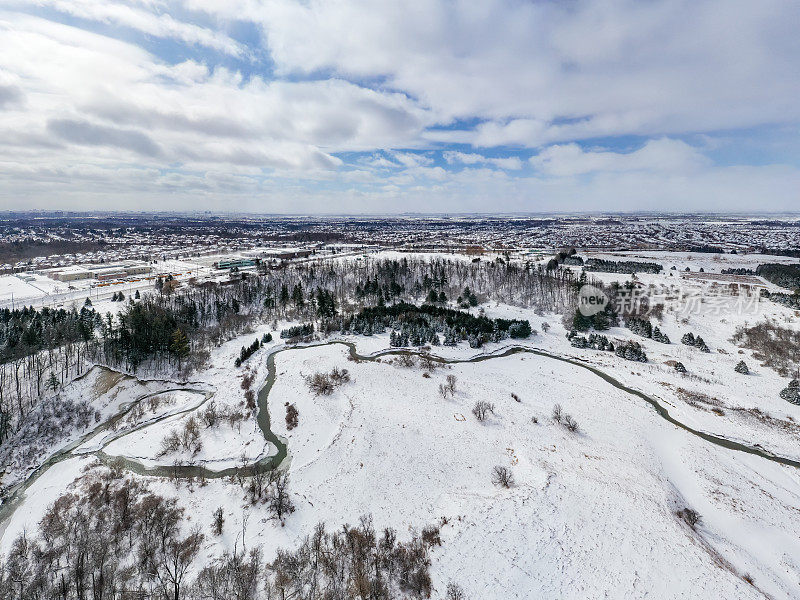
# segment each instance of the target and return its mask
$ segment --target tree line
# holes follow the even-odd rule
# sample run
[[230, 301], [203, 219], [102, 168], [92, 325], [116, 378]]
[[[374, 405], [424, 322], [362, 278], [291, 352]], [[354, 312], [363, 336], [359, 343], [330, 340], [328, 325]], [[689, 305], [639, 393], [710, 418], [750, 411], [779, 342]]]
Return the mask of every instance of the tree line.
[[[0, 440], [1, 444], [41, 399], [57, 388], [84, 371], [93, 363], [136, 374], [182, 376], [204, 364], [211, 349], [252, 329], [255, 323], [286, 320], [314, 323], [322, 336], [336, 329], [369, 334], [378, 320], [386, 321], [386, 317], [361, 311], [393, 304], [424, 302], [434, 290], [438, 306], [445, 310], [440, 294], [470, 306], [489, 299], [544, 311], [563, 311], [574, 302], [575, 280], [569, 269], [548, 269], [536, 263], [474, 262], [441, 258], [429, 259], [411, 256], [400, 259], [365, 260], [333, 259], [319, 262], [292, 264], [283, 269], [233, 274], [227, 281], [191, 282], [178, 288], [176, 281], [164, 281], [155, 292], [130, 301], [116, 314], [101, 315], [88, 303], [80, 309], [0, 310]], [[448, 325], [452, 333], [443, 336], [446, 344], [456, 339], [471, 339], [475, 345], [508, 333], [524, 337], [526, 326], [520, 323], [511, 329], [478, 322], [476, 326], [459, 322]], [[418, 335], [406, 326], [409, 339]]]
[[[201, 553], [204, 543], [224, 534], [226, 512], [221, 508], [208, 515], [204, 524], [201, 514], [192, 516], [191, 523], [175, 498], [154, 493], [144, 480], [122, 476], [118, 470], [89, 472], [74, 491], [61, 496], [48, 508], [35, 531], [23, 532], [13, 541], [7, 554], [0, 557], [0, 597], [10, 600], [264, 600], [298, 598], [310, 600], [383, 600], [430, 597], [432, 590], [430, 549], [441, 544], [438, 525], [412, 531], [407, 541], [401, 541], [392, 527], [377, 531], [370, 516], [362, 517], [357, 525], [330, 529], [322, 522], [295, 548], [280, 549], [272, 561], [265, 561], [260, 547], [245, 548], [246, 520], [234, 548], [207, 562]], [[249, 487], [258, 484], [253, 477]]]

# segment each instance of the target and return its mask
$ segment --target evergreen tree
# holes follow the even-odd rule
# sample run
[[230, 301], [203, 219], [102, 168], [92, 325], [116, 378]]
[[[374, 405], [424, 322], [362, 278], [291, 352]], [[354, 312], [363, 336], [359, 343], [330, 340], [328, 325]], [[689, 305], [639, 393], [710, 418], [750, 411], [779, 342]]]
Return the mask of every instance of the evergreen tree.
[[181, 329], [177, 329], [173, 332], [170, 347], [171, 352], [178, 358], [178, 366], [180, 369], [181, 362], [190, 352], [189, 340], [185, 334]]
[[742, 360], [741, 359], [737, 365], [736, 364], [735, 370], [737, 373], [744, 374], [749, 374], [749, 369], [746, 363]]
[[281, 307], [285, 308], [288, 304], [290, 300], [290, 297], [287, 285], [283, 283], [280, 293], [279, 300]]
[[304, 295], [301, 284], [297, 283], [294, 287], [292, 293], [292, 301], [296, 308], [302, 308], [305, 304], [305, 300]]
[[59, 382], [54, 372], [51, 372], [46, 386], [54, 392], [59, 388]]
[[578, 331], [586, 331], [591, 328], [592, 324], [591, 319], [585, 316], [581, 311], [576, 309], [573, 318], [572, 324], [572, 328]]

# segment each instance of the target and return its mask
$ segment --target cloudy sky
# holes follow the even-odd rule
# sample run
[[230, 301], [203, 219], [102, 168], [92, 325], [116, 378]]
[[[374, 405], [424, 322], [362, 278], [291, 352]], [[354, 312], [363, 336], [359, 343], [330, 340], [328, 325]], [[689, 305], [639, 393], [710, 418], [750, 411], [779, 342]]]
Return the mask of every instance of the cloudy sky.
[[214, 210], [271, 213], [506, 212], [648, 210], [800, 210], [800, 3], [795, 0], [238, 0], [6, 0], [0, 4], [0, 209]]

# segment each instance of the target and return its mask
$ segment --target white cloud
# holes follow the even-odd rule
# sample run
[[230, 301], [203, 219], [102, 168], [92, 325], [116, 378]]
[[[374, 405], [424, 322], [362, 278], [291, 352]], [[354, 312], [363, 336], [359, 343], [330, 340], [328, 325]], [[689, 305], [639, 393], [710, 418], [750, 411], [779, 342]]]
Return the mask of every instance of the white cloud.
[[709, 164], [709, 160], [693, 147], [679, 140], [664, 138], [649, 141], [640, 149], [627, 153], [621, 153], [604, 150], [584, 150], [576, 144], [557, 145], [551, 146], [530, 158], [530, 163], [539, 171], [547, 175], [562, 176], [570, 176], [596, 172], [616, 172], [639, 171], [687, 173]]
[[[314, 0], [302, 3], [291, 0], [251, 1], [243, 7], [214, 0], [186, 0], [187, 5], [213, 13], [250, 19], [262, 27], [272, 56], [283, 73], [313, 73], [328, 69], [345, 76], [384, 77], [392, 88], [404, 90], [423, 102], [442, 119], [480, 117], [489, 123], [460, 134], [478, 145], [517, 144], [534, 146], [550, 142], [622, 134], [660, 135], [789, 122], [800, 120], [800, 105], [794, 99], [800, 95], [794, 23], [800, 22], [800, 4], [791, 0], [691, 0], [548, 2], [416, 0], [402, 3], [376, 3], [365, 0]], [[434, 136], [454, 139], [459, 133], [437, 132]]]
[[[143, 9], [127, 3], [108, 0], [34, 0], [33, 4], [51, 9], [74, 17], [131, 28], [151, 36], [174, 39], [190, 44], [203, 46], [238, 57], [246, 56], [248, 52], [246, 48], [223, 33], [178, 20], [168, 14], [160, 12], [163, 6], [158, 7], [158, 12], [152, 10], [156, 6], [147, 6]], [[12, 6], [17, 3], [12, 0]], [[27, 2], [19, 6], [32, 3]]]
[[515, 156], [507, 157], [487, 157], [480, 154], [470, 153], [466, 153], [455, 151], [445, 151], [443, 154], [444, 159], [450, 164], [463, 164], [468, 165], [489, 164], [505, 170], [518, 170], [523, 168], [523, 163], [521, 159]]
[[219, 67], [212, 70], [192, 60], [170, 66], [132, 44], [35, 17], [0, 13], [0, 33], [5, 51], [0, 54], [0, 72], [7, 73], [0, 82], [4, 113], [2, 127], [10, 134], [0, 138], [0, 153], [24, 153], [32, 160], [57, 165], [82, 160], [98, 164], [114, 160], [126, 163], [134, 157], [152, 165], [214, 166], [221, 165], [312, 170], [337, 168], [343, 162], [332, 153], [409, 145], [430, 122], [430, 115], [404, 94], [372, 90], [341, 79], [313, 81], [268, 81], [255, 76], [245, 81], [240, 73]]
[[396, 151], [390, 153], [392, 158], [403, 166], [411, 168], [425, 165], [429, 165], [433, 163], [433, 159], [430, 157], [420, 153], [402, 152]]
[[[328, 210], [373, 207], [377, 210], [511, 210], [656, 208], [670, 203], [674, 209], [722, 207], [797, 208], [798, 170], [791, 166], [715, 166], [700, 149], [677, 139], [700, 140], [709, 156], [737, 156], [730, 148], [764, 124], [782, 125], [793, 132], [800, 121], [800, 84], [795, 25], [800, 19], [800, 4], [790, 0], [687, 0], [544, 2], [509, 0], [412, 0], [402, 3], [377, 3], [366, 0], [174, 0], [11, 0], [18, 12], [0, 11], [0, 200], [7, 206], [63, 201], [84, 208], [113, 199], [118, 207], [217, 207], [222, 198], [246, 209]], [[259, 27], [266, 48], [247, 48], [228, 34], [244, 21]], [[642, 136], [642, 147], [629, 151], [589, 147], [587, 143], [629, 135]], [[129, 28], [146, 35], [153, 54], [135, 43], [88, 31], [99, 23], [106, 32]], [[28, 14], [38, 12], [80, 24], [72, 26]], [[220, 65], [243, 64], [249, 61], [246, 74]], [[444, 169], [433, 160], [441, 150], [447, 164]], [[513, 154], [527, 155], [535, 151], [528, 164]], [[175, 64], [176, 56], [194, 57]]]

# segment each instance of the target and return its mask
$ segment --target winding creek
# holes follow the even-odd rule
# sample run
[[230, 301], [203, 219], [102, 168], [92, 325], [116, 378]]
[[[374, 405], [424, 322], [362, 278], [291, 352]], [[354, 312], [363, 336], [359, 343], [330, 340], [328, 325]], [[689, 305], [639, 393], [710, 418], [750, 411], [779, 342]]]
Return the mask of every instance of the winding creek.
[[[250, 464], [214, 470], [202, 464], [166, 464], [149, 466], [136, 459], [106, 454], [105, 449], [113, 441], [167, 419], [196, 410], [214, 396], [214, 391], [188, 386], [179, 386], [145, 394], [121, 406], [119, 411], [109, 419], [53, 454], [29, 474], [27, 478], [12, 489], [0, 508], [0, 539], [11, 517], [24, 500], [26, 490], [53, 466], [72, 457], [94, 455], [105, 464], [116, 466], [140, 475], [179, 478], [217, 478], [235, 475], [247, 476], [268, 471], [283, 465], [288, 455], [287, 443], [271, 430], [268, 406], [268, 397], [277, 377], [276, 356], [281, 353], [328, 345], [343, 345], [347, 347], [352, 358], [361, 361], [373, 361], [388, 355], [421, 355], [422, 351], [402, 349], [389, 349], [366, 355], [358, 354], [355, 343], [339, 340], [315, 344], [277, 347], [270, 350], [266, 358], [268, 372], [266, 379], [257, 396], [257, 423], [266, 441], [275, 446], [277, 453], [262, 457]], [[589, 371], [611, 385], [648, 403], [664, 420], [705, 441], [727, 449], [750, 454], [783, 465], [800, 468], [800, 461], [774, 455], [759, 447], [750, 446], [695, 429], [679, 421], [656, 399], [626, 385], [610, 375], [581, 361], [526, 346], [509, 346], [493, 352], [462, 359], [450, 359], [427, 354], [434, 361], [446, 364], [477, 363], [524, 353], [564, 362]], [[138, 404], [151, 397], [177, 391], [187, 392], [199, 395], [202, 399], [180, 410], [165, 413], [119, 432], [114, 431], [114, 426]], [[112, 433], [102, 438], [96, 446], [82, 447], [110, 428]]]

